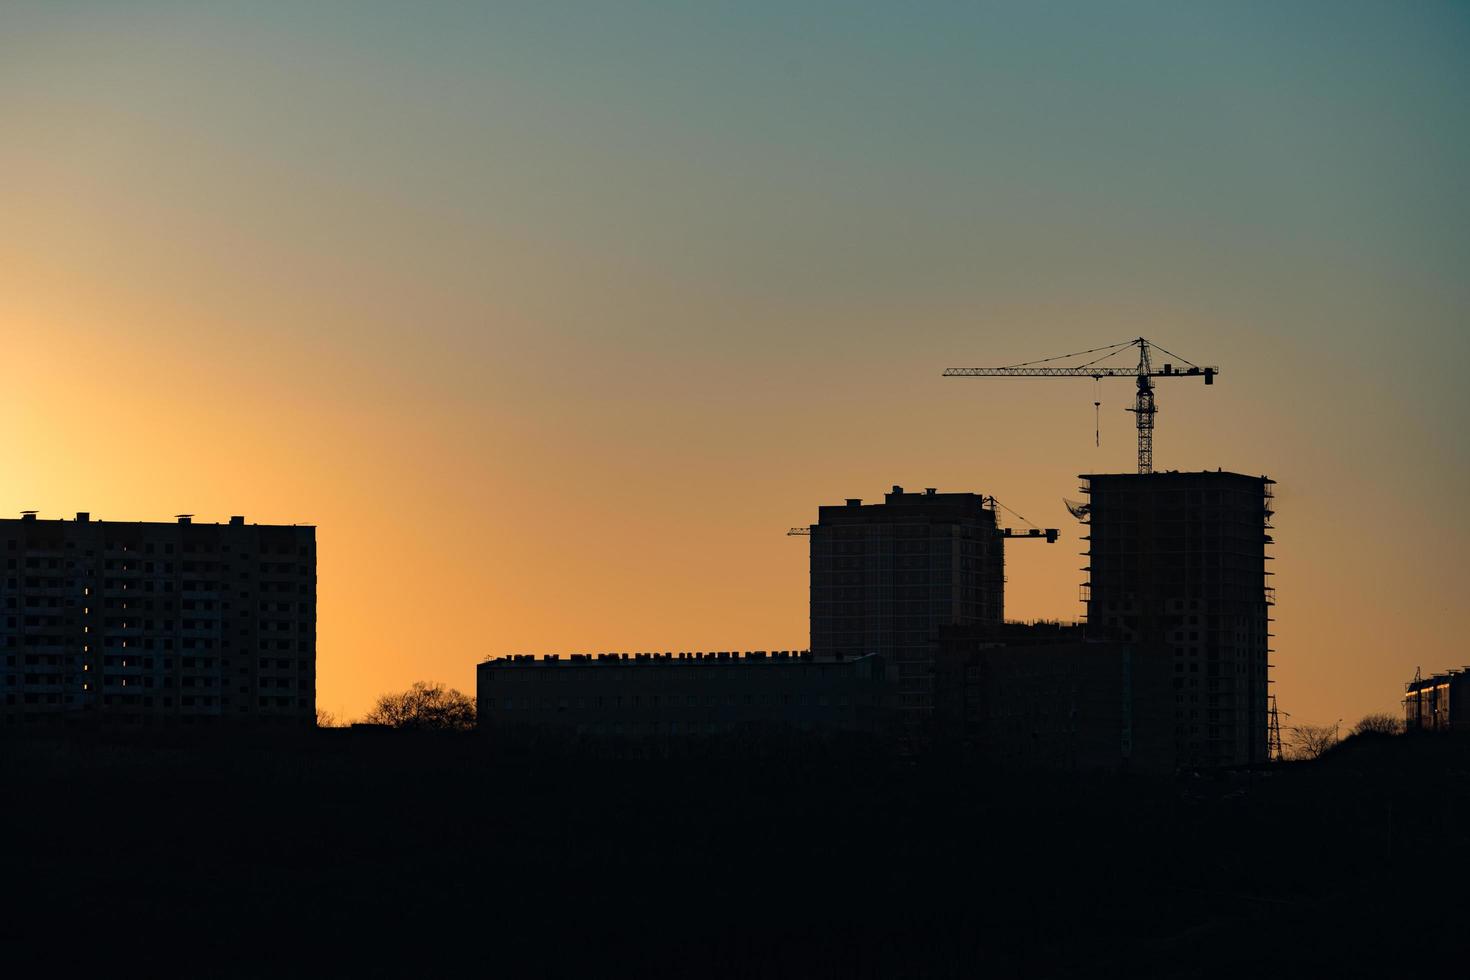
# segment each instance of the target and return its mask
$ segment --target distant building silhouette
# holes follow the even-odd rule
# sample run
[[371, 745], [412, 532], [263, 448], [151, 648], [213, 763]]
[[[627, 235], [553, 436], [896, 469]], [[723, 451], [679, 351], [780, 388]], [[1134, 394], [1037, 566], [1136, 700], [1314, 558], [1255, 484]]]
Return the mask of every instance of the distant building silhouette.
[[19, 519], [0, 520], [0, 613], [0, 723], [6, 726], [93, 721], [129, 725], [278, 722], [313, 725], [315, 718], [316, 549], [314, 527], [253, 525], [236, 516], [227, 524], [196, 524], [186, 515], [171, 523], [93, 521], [83, 512], [73, 520], [39, 520], [31, 512]]
[[888, 661], [896, 706], [912, 729], [929, 725], [934, 707], [934, 661], [940, 632], [954, 626], [1000, 625], [1004, 607], [1004, 539], [995, 514], [982, 495], [970, 493], [907, 492], [895, 485], [882, 504], [863, 505], [860, 499], [849, 499], [844, 506], [822, 506], [810, 533], [811, 649], [816, 658], [853, 657], [876, 653]]
[[481, 730], [532, 728], [580, 735], [637, 737], [726, 734], [784, 729], [830, 732], [876, 731], [883, 713], [884, 665], [880, 657], [819, 660], [807, 651], [709, 652], [556, 655], [545, 657], [515, 655], [483, 661], [477, 668], [478, 723]]
[[1269, 606], [1274, 598], [1265, 583], [1272, 480], [1236, 473], [1169, 473], [1084, 476], [1089, 503], [1073, 510], [1090, 521], [1087, 624], [1004, 623], [1004, 534], [989, 498], [970, 493], [906, 492], [896, 485], [880, 505], [823, 506], [810, 532], [812, 649], [801, 653], [514, 656], [487, 660], [478, 667], [479, 721], [481, 728], [555, 728], [590, 735], [678, 735], [787, 727], [806, 730], [875, 732], [891, 736], [898, 751], [957, 750], [989, 764], [1026, 768], [1169, 771], [1178, 766], [1233, 766], [1266, 761]]
[[1425, 678], [1417, 677], [1407, 684], [1404, 700], [1405, 730], [1409, 732], [1426, 731], [1459, 731], [1470, 730], [1470, 670], [1451, 670]]
[[1148, 656], [1150, 648], [1164, 651], [1172, 661], [1175, 734], [1179, 762], [1184, 765], [1225, 766], [1267, 762], [1267, 699], [1270, 608], [1275, 596], [1266, 583], [1273, 480], [1218, 471], [1083, 475], [1090, 540], [1086, 596], [1088, 634], [1136, 645], [1137, 656]]

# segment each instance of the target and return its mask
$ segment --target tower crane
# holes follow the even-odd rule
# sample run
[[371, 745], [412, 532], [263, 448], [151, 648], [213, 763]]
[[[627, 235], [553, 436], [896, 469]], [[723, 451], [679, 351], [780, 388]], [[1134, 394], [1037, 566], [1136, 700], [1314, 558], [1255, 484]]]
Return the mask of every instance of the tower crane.
[[[1097, 380], [1114, 377], [1135, 377], [1137, 386], [1135, 406], [1127, 411], [1135, 412], [1138, 443], [1138, 473], [1145, 474], [1153, 472], [1153, 453], [1152, 440], [1156, 410], [1153, 378], [1202, 377], [1206, 385], [1212, 385], [1220, 368], [1212, 366], [1201, 367], [1139, 336], [1123, 343], [1003, 367], [983, 368], [950, 368], [943, 371], [944, 377], [1083, 377]], [[1138, 364], [1133, 367], [1102, 363], [1131, 348], [1138, 348]], [[1168, 356], [1182, 364], [1182, 370], [1169, 361], [1156, 370], [1153, 363], [1153, 350]], [[1095, 354], [1101, 355], [1080, 365], [1070, 366], [1050, 366], [1050, 362], [1069, 360]]]

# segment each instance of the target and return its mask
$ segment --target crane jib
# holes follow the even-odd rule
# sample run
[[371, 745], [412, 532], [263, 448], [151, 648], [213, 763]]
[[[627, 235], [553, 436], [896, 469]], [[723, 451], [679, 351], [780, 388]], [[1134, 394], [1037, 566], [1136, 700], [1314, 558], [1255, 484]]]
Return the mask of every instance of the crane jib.
[[1136, 369], [1122, 368], [1095, 369], [1051, 368], [951, 368], [943, 370], [943, 376], [952, 377], [1086, 377], [1095, 379], [1117, 377], [1137, 378], [1141, 376], [1154, 378], [1169, 377], [1203, 377], [1206, 384], [1213, 384], [1214, 376], [1220, 373], [1219, 367], [1191, 368], [1176, 370], [1167, 365], [1163, 370], [1151, 371], [1141, 375]]

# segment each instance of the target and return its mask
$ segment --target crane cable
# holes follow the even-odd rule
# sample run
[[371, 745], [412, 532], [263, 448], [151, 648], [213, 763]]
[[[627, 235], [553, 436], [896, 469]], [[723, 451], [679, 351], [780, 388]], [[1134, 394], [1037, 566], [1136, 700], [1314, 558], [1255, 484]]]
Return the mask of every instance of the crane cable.
[[1191, 367], [1197, 367], [1199, 366], [1169, 351], [1154, 343], [1150, 342], [1152, 347], [1161, 352], [1168, 355], [1185, 364]]
[[1014, 516], [1035, 529], [1040, 527], [1022, 515], [1000, 502], [992, 495], [990, 499], [992, 503], [1006, 510]]
[[1119, 352], [1123, 349], [1136, 344], [1134, 340], [1105, 346], [1068, 354], [1056, 356], [1005, 366], [1009, 368], [1032, 366], [1058, 360], [1068, 359], [1102, 351], [1111, 351], [1100, 360]]
[[1119, 347], [1100, 357], [1076, 366], [1078, 370], [1096, 365], [1132, 347], [1138, 347], [1138, 342], [1134, 341], [1125, 346]]

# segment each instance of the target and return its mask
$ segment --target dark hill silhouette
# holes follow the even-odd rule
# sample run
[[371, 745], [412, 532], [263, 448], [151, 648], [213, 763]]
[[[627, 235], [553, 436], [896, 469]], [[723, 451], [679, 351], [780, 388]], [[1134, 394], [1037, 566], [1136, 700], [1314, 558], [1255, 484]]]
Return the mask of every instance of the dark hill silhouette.
[[1257, 774], [1144, 778], [1003, 775], [960, 769], [944, 761], [881, 758], [840, 744], [745, 761], [736, 758], [594, 759], [491, 747], [474, 735], [335, 730], [274, 739], [53, 739], [0, 741], [5, 782], [2, 939], [13, 963], [110, 969], [124, 975], [440, 975], [466, 968], [485, 975], [874, 976], [1238, 976], [1268, 968], [1285, 976], [1391, 974], [1407, 948], [1416, 964], [1464, 954], [1463, 893], [1446, 895], [1435, 883], [1464, 880], [1470, 807], [1470, 739], [1355, 736], [1320, 760]]

